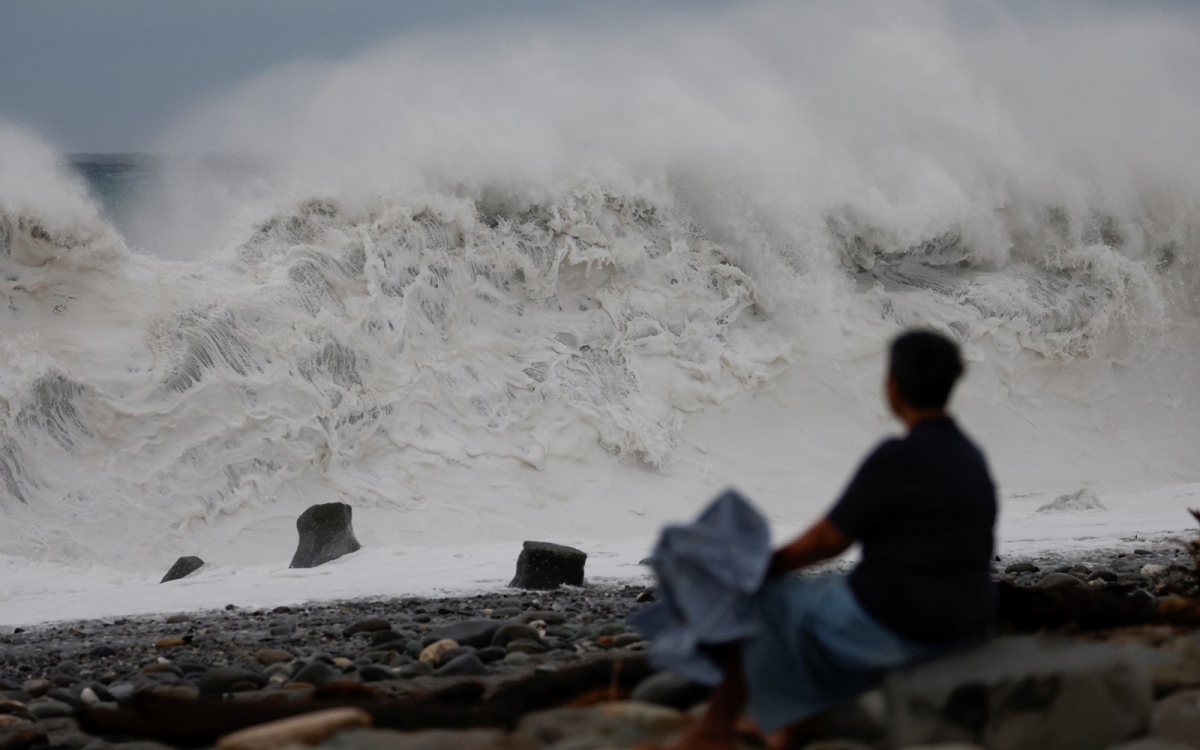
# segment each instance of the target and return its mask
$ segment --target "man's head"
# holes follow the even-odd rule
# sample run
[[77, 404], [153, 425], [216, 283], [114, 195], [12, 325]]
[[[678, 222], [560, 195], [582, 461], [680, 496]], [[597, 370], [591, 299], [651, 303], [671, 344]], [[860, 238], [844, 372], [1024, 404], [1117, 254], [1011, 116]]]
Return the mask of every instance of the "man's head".
[[888, 377], [888, 393], [892, 408], [905, 422], [912, 423], [906, 413], [940, 413], [945, 407], [953, 387], [964, 370], [957, 345], [948, 338], [928, 330], [911, 330], [897, 337], [891, 344]]

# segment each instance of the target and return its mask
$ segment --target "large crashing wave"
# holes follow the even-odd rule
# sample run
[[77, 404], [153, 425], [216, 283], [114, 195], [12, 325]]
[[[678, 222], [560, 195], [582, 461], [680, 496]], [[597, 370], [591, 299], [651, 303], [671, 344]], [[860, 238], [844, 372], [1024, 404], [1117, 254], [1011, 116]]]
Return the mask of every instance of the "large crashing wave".
[[[1040, 120], [1060, 90], [1119, 103], [1147, 87], [1115, 85], [1105, 68], [1078, 81], [1067, 64], [1020, 79], [1021, 61], [987, 58], [1005, 35], [954, 41], [937, 13], [856, 26], [833, 11], [754, 6], [719, 23], [695, 22], [657, 46], [643, 44], [654, 29], [626, 37], [414, 40], [335, 68], [275, 73], [182, 125], [173, 146], [267, 153], [264, 170], [180, 170], [147, 204], [159, 246], [132, 253], [46, 148], [22, 135], [0, 131], [0, 264], [4, 272], [0, 352], [0, 552], [57, 559], [133, 560], [212, 548], [276, 516], [290, 521], [305, 504], [339, 499], [432, 519], [414, 525], [429, 543], [554, 528], [554, 502], [584, 519], [605, 513], [546, 495], [545, 474], [568, 487], [570, 475], [669, 476], [692, 414], [785, 386], [779, 423], [755, 426], [785, 442], [795, 427], [853, 434], [860, 445], [879, 428], [861, 410], [863, 383], [878, 381], [878, 351], [902, 326], [931, 325], [961, 339], [991, 389], [976, 411], [1015, 443], [1030, 443], [1020, 424], [1055, 418], [1067, 433], [1082, 422], [1077, 407], [1154, 422], [1158, 406], [1197, 415], [1194, 373], [1115, 402], [1107, 373], [1173, 351], [1200, 311], [1200, 160], [1170, 128], [1116, 141], [1101, 125], [1060, 133]], [[1129, 29], [1119, 23], [1090, 27], [1091, 38], [1022, 36], [1034, 49], [1075, 52]], [[1173, 118], [1200, 126], [1200, 113], [1175, 105], [1195, 93], [1156, 79]], [[828, 474], [829, 453], [796, 454], [795, 474]], [[833, 73], [830, 28], [857, 57]], [[1178, 445], [1144, 462], [1177, 471]], [[1100, 453], [1070, 457], [1071, 471], [1101, 462]], [[1071, 412], [1045, 405], [1064, 392]], [[280, 89], [295, 99], [277, 113]], [[809, 423], [832, 411], [837, 423]]]
[[[37, 332], [11, 340], [3, 467], [9, 513], [42, 521], [53, 538], [25, 534], [17, 549], [60, 544], [64, 496], [99, 525], [129, 523], [131, 516], [158, 518], [158, 532], [297, 493], [404, 507], [416, 489], [404, 483], [408, 460], [466, 464], [483, 457], [510, 459], [540, 469], [548, 453], [572, 453], [581, 427], [610, 454], [657, 467], [669, 459], [685, 414], [766, 383], [786, 365], [791, 346], [781, 337], [765, 331], [751, 281], [715, 246], [663, 208], [583, 182], [553, 201], [512, 210], [443, 194], [417, 205], [380, 199], [352, 209], [331, 198], [309, 200], [263, 221], [214, 268], [166, 265], [115, 250], [111, 261], [132, 277], [109, 280], [131, 292], [149, 270], [159, 288], [139, 333], [144, 352], [97, 374], [94, 362], [74, 362], [45, 346]], [[47, 301], [15, 285], [9, 293], [10, 310], [17, 317], [44, 315]], [[372, 476], [371, 458], [383, 456], [392, 477]], [[65, 267], [57, 283], [72, 297], [76, 282]], [[19, 284], [30, 272], [9, 259], [10, 279]], [[57, 311], [70, 326], [74, 310]]]

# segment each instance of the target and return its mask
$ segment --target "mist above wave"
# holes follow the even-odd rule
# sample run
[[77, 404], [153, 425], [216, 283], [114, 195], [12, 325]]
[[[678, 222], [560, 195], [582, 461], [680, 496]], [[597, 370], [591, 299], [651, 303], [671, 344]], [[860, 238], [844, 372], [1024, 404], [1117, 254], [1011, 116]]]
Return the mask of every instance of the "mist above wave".
[[[181, 543], [225, 553], [239, 534], [283, 545], [297, 509], [334, 499], [405, 512], [398, 523], [423, 541], [520, 535], [530, 528], [625, 532], [606, 485], [634, 486], [632, 506], [668, 516], [701, 481], [671, 467], [688, 440], [689, 416], [768, 391], [783, 405], [744, 439], [789, 446], [787, 472], [826, 482], [846, 451], [880, 431], [880, 415], [862, 408], [877, 389], [879, 351], [901, 326], [932, 325], [960, 338], [973, 362], [974, 399], [965, 409], [1004, 449], [1070, 481], [1122, 471], [1124, 449], [1104, 431], [1120, 423], [1147, 446], [1146, 476], [1176, 476], [1197, 422], [1195, 360], [1179, 343], [1200, 310], [1200, 91], [1178, 71], [1200, 63], [1195, 27], [1170, 16], [1088, 14], [1071, 24], [1033, 23], [997, 11], [966, 24], [955, 4], [780, 5], [750, 4], [718, 18], [677, 16], [639, 30], [512, 29], [405, 39], [346, 63], [306, 63], [271, 73], [192, 112], [162, 144], [173, 152], [253, 154], [253, 160], [177, 157], [129, 213], [140, 252], [132, 252], [47, 148], [29, 136], [0, 130], [0, 265], [5, 273], [0, 376], [0, 512], [12, 520], [0, 541], [22, 555], [125, 562], [143, 554], [168, 559]], [[1026, 455], [1047, 433], [1082, 445], [1044, 459]], [[796, 435], [828, 431], [827, 446]]]

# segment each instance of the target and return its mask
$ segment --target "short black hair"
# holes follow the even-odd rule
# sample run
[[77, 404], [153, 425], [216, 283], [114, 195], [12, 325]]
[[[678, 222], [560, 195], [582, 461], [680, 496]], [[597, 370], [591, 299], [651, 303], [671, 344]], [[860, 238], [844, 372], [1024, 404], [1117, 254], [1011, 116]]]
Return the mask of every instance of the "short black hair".
[[892, 342], [890, 350], [889, 375], [896, 383], [901, 397], [913, 407], [925, 409], [943, 408], [948, 401], [952, 389], [958, 379], [965, 372], [957, 344], [948, 338], [932, 331], [916, 329], [903, 333]]

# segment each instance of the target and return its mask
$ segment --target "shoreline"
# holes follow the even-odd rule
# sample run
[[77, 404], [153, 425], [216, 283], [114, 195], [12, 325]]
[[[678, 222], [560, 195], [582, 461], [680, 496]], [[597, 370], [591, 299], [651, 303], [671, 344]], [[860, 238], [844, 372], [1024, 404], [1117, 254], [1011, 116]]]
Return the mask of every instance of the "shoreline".
[[[534, 599], [559, 596], [595, 597], [618, 591], [654, 589], [653, 575], [643, 566], [640, 574], [626, 578], [589, 578], [582, 587], [565, 586], [552, 591], [532, 591], [500, 586], [472, 590], [425, 594], [399, 595], [378, 594], [336, 599], [316, 599], [279, 604], [267, 603], [249, 606], [230, 604], [224, 606], [192, 609], [164, 609], [149, 613], [116, 614], [67, 618], [34, 623], [0, 625], [0, 638], [52, 629], [113, 622], [169, 622], [172, 617], [201, 618], [223, 615], [228, 612], [261, 613], [276, 610], [342, 611], [386, 607], [419, 607], [426, 603], [437, 603], [460, 608], [472, 602], [502, 599]], [[1088, 553], [997, 555], [992, 567], [996, 580], [1009, 580], [1022, 585], [1036, 585], [1041, 578], [1054, 573], [1082, 574], [1111, 569], [1121, 582], [1130, 582], [1150, 588], [1155, 584], [1157, 574], [1147, 575], [1141, 572], [1147, 566], [1191, 565], [1188, 554], [1181, 545], [1159, 539], [1125, 549], [1107, 548]], [[799, 574], [803, 576], [847, 573], [853, 569], [856, 560], [843, 558], [819, 564]], [[1038, 570], [1018, 573], [1005, 573], [1008, 565], [1030, 563]], [[0, 640], [0, 656], [3, 652], [4, 641]]]

